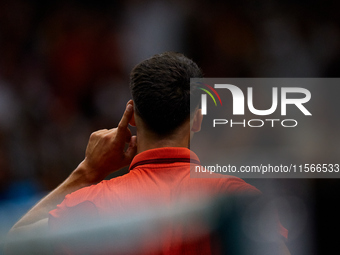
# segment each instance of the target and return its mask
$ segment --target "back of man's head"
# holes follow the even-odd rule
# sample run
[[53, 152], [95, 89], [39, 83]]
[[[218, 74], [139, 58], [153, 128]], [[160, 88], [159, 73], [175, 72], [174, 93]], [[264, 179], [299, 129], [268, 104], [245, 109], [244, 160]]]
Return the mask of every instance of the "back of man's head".
[[130, 87], [135, 107], [135, 112], [143, 121], [149, 130], [159, 135], [165, 135], [170, 134], [186, 120], [190, 117], [190, 78], [198, 78], [202, 77], [202, 73], [199, 67], [192, 60], [179, 53], [168, 52], [156, 55], [142, 62], [133, 68], [130, 78]]

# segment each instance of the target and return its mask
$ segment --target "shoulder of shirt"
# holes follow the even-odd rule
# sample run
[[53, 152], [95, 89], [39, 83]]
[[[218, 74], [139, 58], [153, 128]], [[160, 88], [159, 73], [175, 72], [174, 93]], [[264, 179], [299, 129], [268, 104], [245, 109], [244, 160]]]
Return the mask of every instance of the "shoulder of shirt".
[[108, 184], [114, 180], [114, 181], [118, 181], [121, 177], [117, 177], [109, 180], [104, 180], [97, 184], [93, 184], [93, 185], [82, 188], [69, 194], [65, 196], [64, 202], [66, 206], [71, 207], [76, 205], [85, 201], [93, 201], [97, 198], [102, 196], [108, 188]]
[[78, 204], [84, 201], [95, 201], [95, 200], [104, 196], [110, 191], [113, 185], [116, 187], [121, 184], [126, 184], [126, 181], [131, 180], [131, 175], [135, 174], [135, 172], [129, 172], [127, 174], [113, 178], [108, 180], [104, 180], [97, 184], [96, 184], [82, 188], [65, 196], [64, 202], [65, 202], [67, 206], [73, 206]]

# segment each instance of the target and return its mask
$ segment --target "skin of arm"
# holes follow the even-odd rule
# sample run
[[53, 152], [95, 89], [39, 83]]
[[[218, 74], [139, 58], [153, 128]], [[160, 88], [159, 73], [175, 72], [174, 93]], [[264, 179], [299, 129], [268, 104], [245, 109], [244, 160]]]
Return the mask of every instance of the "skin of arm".
[[[131, 162], [137, 151], [136, 140], [136, 136], [132, 136], [128, 126], [131, 119], [134, 113], [133, 108], [132, 101], [130, 100], [120, 121], [117, 128], [101, 130], [92, 133], [89, 139], [85, 154], [85, 158], [69, 176], [65, 181], [43, 198], [18, 221], [11, 229], [8, 234], [8, 238], [18, 234], [30, 234], [37, 233], [48, 230], [48, 216], [50, 211], [56, 208], [57, 205], [61, 203], [66, 195], [84, 187], [100, 182], [108, 175], [126, 166]], [[10, 243], [5, 246], [5, 254], [15, 254]], [[129, 143], [129, 147], [125, 150], [125, 143]]]

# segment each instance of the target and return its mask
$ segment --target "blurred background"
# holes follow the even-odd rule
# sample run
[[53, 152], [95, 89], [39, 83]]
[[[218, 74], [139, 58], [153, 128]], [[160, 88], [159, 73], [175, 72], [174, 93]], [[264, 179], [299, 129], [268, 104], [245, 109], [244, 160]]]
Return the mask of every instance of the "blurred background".
[[[140, 61], [157, 53], [170, 50], [184, 53], [198, 63], [206, 77], [338, 77], [340, 72], [340, 2], [327, 0], [261, 1], [240, 0], [236, 1], [208, 0], [164, 1], [149, 0], [99, 1], [61, 0], [40, 1], [0, 0], [0, 241], [7, 231], [34, 203], [64, 180], [83, 158], [88, 138], [92, 131], [116, 126], [130, 97], [128, 86], [130, 69]], [[290, 215], [286, 225], [291, 234], [288, 244], [292, 254], [327, 254], [337, 249], [339, 221], [338, 216], [340, 211], [336, 201], [340, 190], [340, 182], [336, 180], [305, 180], [280, 180], [274, 185], [284, 211]], [[319, 148], [324, 153], [328, 150], [338, 151], [339, 133], [339, 119], [336, 124], [321, 130], [316, 129], [302, 139], [307, 159], [317, 154]], [[321, 91], [329, 100], [335, 115], [339, 112], [338, 93], [340, 88], [333, 92]], [[255, 140], [267, 139], [264, 134], [246, 142], [248, 147]], [[234, 136], [235, 144], [244, 143], [244, 137]], [[270, 192], [263, 180], [258, 188]], [[294, 213], [299, 213], [299, 222], [294, 221]]]

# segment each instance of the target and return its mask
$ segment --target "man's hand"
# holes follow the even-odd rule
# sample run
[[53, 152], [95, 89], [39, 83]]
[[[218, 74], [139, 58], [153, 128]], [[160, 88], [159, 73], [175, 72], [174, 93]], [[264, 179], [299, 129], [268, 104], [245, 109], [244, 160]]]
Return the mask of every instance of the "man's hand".
[[[91, 134], [87, 147], [84, 161], [80, 164], [79, 168], [82, 168], [85, 175], [89, 182], [95, 183], [104, 179], [107, 175], [124, 167], [130, 164], [137, 151], [136, 140], [136, 136], [132, 136], [130, 131], [128, 125], [133, 115], [133, 105], [129, 102], [117, 128], [101, 130], [95, 132]], [[124, 150], [127, 142], [129, 145], [126, 151]]]
[[[58, 204], [62, 202], [65, 196], [79, 189], [103, 180], [109, 174], [129, 164], [135, 155], [137, 150], [136, 141], [136, 137], [131, 135], [128, 125], [133, 116], [133, 102], [130, 100], [127, 105], [126, 109], [120, 122], [117, 128], [106, 130], [101, 130], [93, 133], [90, 137], [87, 148], [85, 158], [64, 182], [42, 199], [14, 225], [8, 235], [9, 238], [18, 234], [28, 234], [41, 233], [48, 230], [48, 217], [49, 211], [53, 210]], [[6, 254], [16, 254], [15, 242], [6, 245]], [[124, 151], [126, 143], [129, 143], [129, 147]]]

